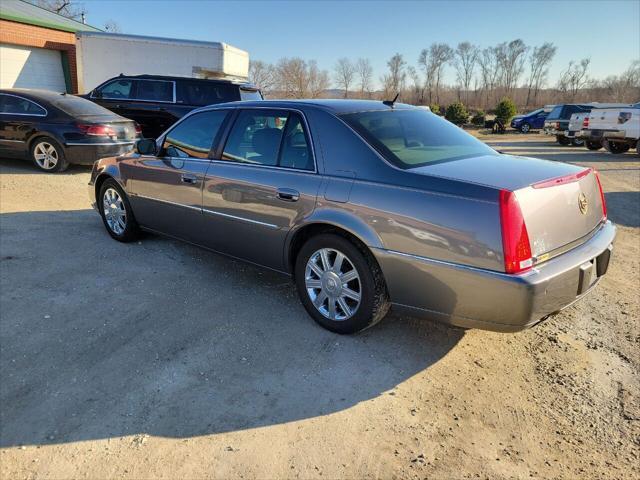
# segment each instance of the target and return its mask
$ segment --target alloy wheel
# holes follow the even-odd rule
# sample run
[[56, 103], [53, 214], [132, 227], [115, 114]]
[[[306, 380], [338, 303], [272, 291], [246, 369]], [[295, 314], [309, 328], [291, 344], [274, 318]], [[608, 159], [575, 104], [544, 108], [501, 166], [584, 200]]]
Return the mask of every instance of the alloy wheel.
[[104, 192], [102, 206], [105, 219], [106, 222], [111, 231], [117, 235], [122, 235], [126, 227], [127, 218], [125, 205], [119, 193], [113, 188], [109, 188]]
[[521, 132], [526, 134], [527, 133], [529, 132], [530, 128], [530, 126], [529, 125], [525, 123], [521, 128]]
[[313, 253], [307, 263], [305, 270], [305, 284], [308, 295], [316, 309], [326, 318], [336, 321], [347, 320], [355, 314], [361, 302], [362, 290], [362, 285], [359, 274], [351, 260], [341, 252], [335, 249], [323, 248]]
[[37, 144], [34, 149], [34, 157], [36, 162], [38, 166], [44, 170], [51, 170], [55, 168], [58, 163], [59, 159], [58, 153], [56, 149], [52, 144], [43, 141]]

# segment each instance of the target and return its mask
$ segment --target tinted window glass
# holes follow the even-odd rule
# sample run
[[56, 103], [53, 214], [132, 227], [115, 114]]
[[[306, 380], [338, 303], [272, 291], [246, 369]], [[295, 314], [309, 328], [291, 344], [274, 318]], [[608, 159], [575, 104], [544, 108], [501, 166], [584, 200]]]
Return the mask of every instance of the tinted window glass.
[[235, 122], [224, 149], [223, 159], [243, 163], [277, 166], [278, 162], [278, 153], [283, 134], [286, 121], [288, 117], [288, 112], [284, 111], [256, 110], [242, 110]]
[[561, 105], [554, 107], [547, 117], [547, 120], [551, 120], [560, 118], [562, 112], [563, 106]]
[[9, 95], [0, 95], [0, 113], [15, 114], [41, 116], [46, 115], [46, 111], [42, 108], [34, 103], [26, 99]]
[[168, 132], [164, 140], [163, 149], [166, 156], [187, 158], [185, 157], [203, 158], [207, 158], [215, 138], [227, 114], [227, 110], [219, 110], [197, 113], [192, 115], [181, 122], [174, 128]]
[[56, 107], [71, 116], [94, 115], [104, 115], [113, 117], [117, 116], [112, 112], [91, 101], [71, 95], [65, 95], [51, 103]]
[[412, 168], [432, 163], [484, 155], [496, 155], [495, 151], [451, 123], [425, 110], [391, 110], [346, 114], [341, 117], [357, 131], [383, 156], [390, 162], [401, 168]]
[[279, 166], [289, 168], [308, 170], [313, 170], [314, 166], [311, 151], [301, 117], [295, 113], [291, 113], [285, 125], [285, 131], [280, 154]]
[[131, 98], [133, 82], [129, 79], [120, 79], [111, 82], [106, 85], [99, 90], [101, 98], [110, 99], [127, 99]]
[[261, 91], [256, 90], [240, 89], [240, 99], [244, 101], [259, 100], [263, 100], [263, 98], [260, 92]]
[[191, 105], [202, 106], [239, 100], [238, 87], [234, 85], [230, 84], [202, 81], [198, 82], [180, 81], [178, 84], [178, 97], [183, 103]]
[[142, 100], [168, 102], [173, 102], [173, 90], [174, 86], [173, 82], [156, 80], [136, 80], [135, 83], [137, 89], [135, 95], [135, 99]]

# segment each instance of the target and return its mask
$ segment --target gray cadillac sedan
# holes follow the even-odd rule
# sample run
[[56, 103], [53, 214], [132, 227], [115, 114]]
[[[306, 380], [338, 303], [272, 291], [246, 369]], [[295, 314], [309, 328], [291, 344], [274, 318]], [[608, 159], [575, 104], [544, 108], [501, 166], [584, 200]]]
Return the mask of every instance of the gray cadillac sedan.
[[140, 229], [160, 233], [291, 275], [306, 311], [323, 327], [339, 333], [354, 333], [376, 324], [392, 309], [461, 326], [499, 331], [516, 331], [532, 326], [568, 306], [591, 290], [607, 271], [616, 229], [607, 219], [605, 199], [595, 170], [568, 164], [500, 154], [452, 124], [421, 108], [387, 102], [335, 100], [231, 102], [203, 108], [188, 114], [156, 140], [141, 140], [130, 154], [99, 160], [94, 166], [88, 190], [109, 234], [118, 241], [132, 241]]

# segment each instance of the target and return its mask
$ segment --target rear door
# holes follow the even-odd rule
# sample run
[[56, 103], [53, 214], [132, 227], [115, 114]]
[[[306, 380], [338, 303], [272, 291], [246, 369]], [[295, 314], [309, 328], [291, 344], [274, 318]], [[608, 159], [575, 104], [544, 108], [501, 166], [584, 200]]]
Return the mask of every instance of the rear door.
[[210, 247], [241, 258], [279, 270], [284, 269], [283, 256], [285, 238], [293, 226], [313, 212], [321, 179], [316, 170], [313, 146], [306, 122], [301, 112], [288, 110], [262, 109], [240, 109], [224, 146], [212, 162], [206, 176], [203, 194], [203, 211], [211, 234], [207, 236]]
[[160, 140], [160, 150], [156, 156], [140, 156], [121, 163], [121, 170], [130, 183], [128, 187], [131, 195], [132, 204], [136, 218], [141, 225], [151, 229], [196, 243], [203, 243], [202, 214], [202, 190], [205, 174], [209, 165], [209, 152], [228, 114], [228, 110], [203, 111], [188, 116], [178, 123]]

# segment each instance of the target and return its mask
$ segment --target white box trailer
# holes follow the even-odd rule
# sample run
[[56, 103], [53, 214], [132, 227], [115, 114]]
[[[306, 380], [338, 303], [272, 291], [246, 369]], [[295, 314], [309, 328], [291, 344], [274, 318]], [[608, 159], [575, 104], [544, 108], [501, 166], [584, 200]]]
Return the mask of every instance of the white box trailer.
[[79, 93], [87, 93], [108, 79], [122, 74], [129, 75], [147, 74], [201, 78], [225, 78], [245, 81], [248, 77], [249, 57], [247, 52], [224, 43], [198, 41], [83, 31], [76, 33], [76, 51]]

